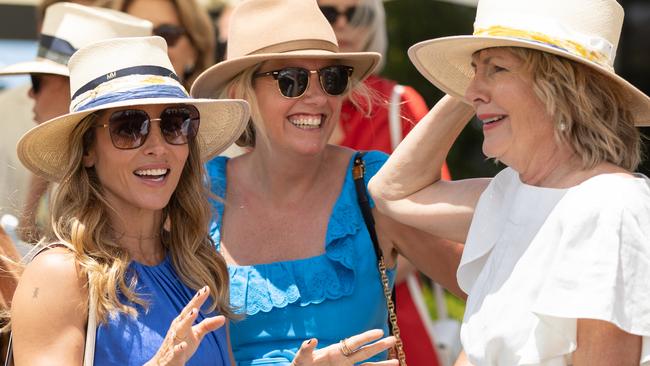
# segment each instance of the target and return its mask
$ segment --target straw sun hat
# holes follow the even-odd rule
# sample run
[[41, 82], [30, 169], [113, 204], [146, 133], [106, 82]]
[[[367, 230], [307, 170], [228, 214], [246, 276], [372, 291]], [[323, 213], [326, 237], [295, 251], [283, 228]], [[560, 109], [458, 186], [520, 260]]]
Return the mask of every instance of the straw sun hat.
[[320, 10], [316, 0], [248, 0], [240, 3], [231, 14], [226, 60], [215, 65], [203, 72], [195, 81], [190, 91], [193, 97], [216, 97], [222, 87], [238, 74], [249, 67], [273, 59], [331, 59], [354, 68], [351, 81], [361, 81], [371, 74], [382, 56], [374, 52], [358, 52], [344, 53], [340, 52], [334, 31]]
[[51, 5], [46, 10], [39, 39], [38, 52], [35, 60], [10, 65], [0, 70], [0, 75], [13, 75], [38, 73], [68, 76], [69, 72], [67, 66], [68, 60], [76, 50], [89, 44], [105, 39], [124, 37], [139, 37], [151, 35], [153, 26], [151, 22], [114, 10], [94, 7], [90, 7], [72, 3], [63, 2]]
[[604, 81], [620, 85], [633, 112], [636, 125], [650, 125], [650, 98], [631, 84], [616, 74], [613, 67], [624, 16], [623, 8], [614, 0], [544, 0], [540, 1], [520, 0], [479, 0], [473, 35], [445, 37], [426, 41], [416, 44], [409, 49], [409, 57], [416, 67], [429, 81], [448, 94], [459, 97], [463, 97], [473, 74], [470, 63], [472, 55], [479, 50], [494, 47], [520, 47], [538, 50], [560, 56], [588, 66], [601, 74]]
[[70, 134], [83, 118], [97, 111], [119, 107], [145, 105], [174, 104], [186, 104], [195, 106], [200, 114], [200, 125], [196, 139], [203, 160], [208, 160], [227, 148], [242, 133], [249, 118], [248, 104], [242, 100], [191, 99], [179, 81], [168, 58], [166, 44], [163, 38], [155, 36], [123, 38], [101, 41], [79, 50], [70, 58], [70, 88], [72, 96], [69, 113], [36, 126], [25, 134], [18, 143], [18, 156], [22, 163], [33, 172], [51, 181], [59, 181], [64, 173], [69, 160]]

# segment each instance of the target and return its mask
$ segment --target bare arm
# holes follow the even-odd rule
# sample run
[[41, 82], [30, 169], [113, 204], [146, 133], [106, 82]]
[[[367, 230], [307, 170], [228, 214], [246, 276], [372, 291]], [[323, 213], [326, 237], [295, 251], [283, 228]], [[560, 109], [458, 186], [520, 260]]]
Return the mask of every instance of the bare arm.
[[576, 350], [573, 354], [573, 366], [605, 366], [609, 365], [628, 366], [638, 366], [640, 362], [642, 341], [640, 336], [633, 335], [622, 330], [613, 324], [605, 321], [589, 319], [578, 319], [577, 340], [578, 346]]
[[[466, 299], [466, 295], [457, 284], [456, 273], [463, 250], [463, 245], [458, 243], [445, 240], [413, 227], [403, 224], [373, 208], [373, 214], [376, 224], [376, 230], [382, 251], [386, 254], [396, 251], [408, 259], [414, 266], [428, 277], [439, 283], [461, 299]], [[387, 258], [389, 267], [394, 264], [393, 258]]]
[[88, 308], [87, 304], [86, 279], [79, 276], [73, 254], [62, 248], [53, 248], [39, 255], [27, 266], [20, 279], [13, 299], [11, 315], [14, 340], [14, 357], [16, 366], [27, 365], [82, 365]]
[[474, 179], [451, 182], [440, 181], [440, 171], [450, 148], [474, 112], [472, 108], [466, 105], [459, 100], [446, 96], [423, 118], [397, 148], [382, 168], [370, 181], [369, 189], [380, 211], [401, 222], [444, 238], [464, 243], [474, 209], [480, 195], [490, 181], [486, 179]]

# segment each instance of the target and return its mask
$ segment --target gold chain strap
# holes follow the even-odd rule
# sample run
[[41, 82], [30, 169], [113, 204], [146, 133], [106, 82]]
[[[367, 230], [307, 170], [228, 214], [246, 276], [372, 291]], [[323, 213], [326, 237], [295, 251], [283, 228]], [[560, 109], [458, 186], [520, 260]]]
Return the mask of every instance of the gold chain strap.
[[401, 337], [400, 330], [397, 321], [397, 316], [395, 310], [395, 305], [392, 299], [392, 294], [383, 255], [379, 259], [378, 267], [381, 276], [381, 280], [389, 314], [389, 320], [391, 324], [393, 332], [393, 335], [396, 339], [395, 347], [389, 351], [389, 354], [392, 359], [397, 358], [400, 366], [407, 366], [405, 354], [403, 348], [403, 343]]

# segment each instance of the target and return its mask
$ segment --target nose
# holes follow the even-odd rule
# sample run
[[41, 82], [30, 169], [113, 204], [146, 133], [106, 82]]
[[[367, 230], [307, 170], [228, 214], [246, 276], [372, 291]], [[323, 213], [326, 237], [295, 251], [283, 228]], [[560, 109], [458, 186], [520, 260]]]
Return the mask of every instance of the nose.
[[326, 101], [328, 96], [323, 89], [320, 83], [319, 76], [316, 72], [311, 73], [308, 87], [303, 97], [304, 101], [311, 104], [316, 104], [321, 105], [327, 102]]
[[465, 93], [465, 99], [472, 105], [476, 108], [478, 104], [484, 103], [488, 103], [490, 98], [485, 83], [480, 76], [475, 74], [470, 81]]
[[349, 20], [345, 14], [338, 13], [336, 20], [333, 25], [332, 23], [333, 28], [343, 28], [349, 24]]
[[166, 153], [167, 144], [166, 140], [165, 140], [160, 127], [160, 119], [158, 118], [156, 119], [151, 119], [149, 125], [149, 132], [145, 142], [142, 147], [143, 152], [147, 155], [161, 156]]
[[36, 93], [34, 91], [33, 87], [30, 87], [27, 93], [28, 97], [32, 99], [35, 99], [36, 95]]

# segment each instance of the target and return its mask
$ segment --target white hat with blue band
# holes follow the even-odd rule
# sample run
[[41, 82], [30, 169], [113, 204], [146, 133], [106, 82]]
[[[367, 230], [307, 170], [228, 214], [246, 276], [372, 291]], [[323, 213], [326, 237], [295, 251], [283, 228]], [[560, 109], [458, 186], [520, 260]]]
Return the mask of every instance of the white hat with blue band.
[[200, 150], [202, 160], [208, 160], [224, 150], [241, 135], [249, 118], [249, 108], [247, 102], [240, 100], [195, 99], [190, 97], [178, 80], [167, 54], [167, 47], [163, 38], [155, 36], [111, 39], [95, 43], [76, 52], [69, 60], [71, 100], [70, 113], [53, 119], [35, 127], [26, 133], [18, 142], [18, 156], [23, 164], [33, 172], [55, 182], [60, 180], [69, 158], [68, 141], [73, 130], [83, 118], [98, 111], [113, 108], [157, 104], [183, 104], [192, 105], [198, 109], [200, 116], [200, 124], [196, 140]]

